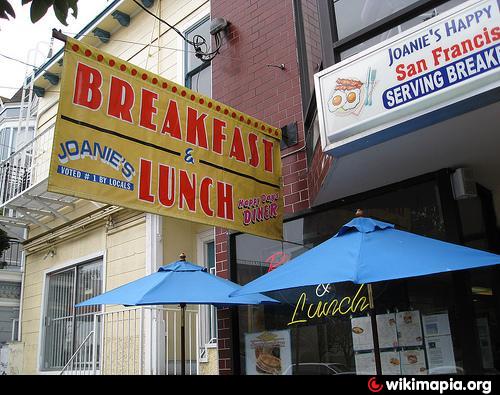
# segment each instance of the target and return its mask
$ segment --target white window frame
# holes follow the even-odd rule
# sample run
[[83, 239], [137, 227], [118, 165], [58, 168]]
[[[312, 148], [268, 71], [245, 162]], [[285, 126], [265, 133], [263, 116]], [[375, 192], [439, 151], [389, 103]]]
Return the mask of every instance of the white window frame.
[[[215, 242], [215, 227], [213, 229], [201, 232], [197, 234], [197, 263], [206, 267], [207, 248], [207, 244], [211, 242]], [[215, 274], [217, 273], [212, 273]]]
[[[183, 77], [184, 85], [194, 91], [192, 83], [194, 76], [202, 72], [205, 68], [210, 68], [210, 80], [212, 80], [212, 73], [211, 62], [207, 62], [203, 63], [191, 70], [187, 69], [188, 64], [187, 59], [191, 53], [187, 52], [189, 50], [194, 50], [190, 44], [184, 42], [184, 58]], [[183, 35], [187, 37], [195, 30], [206, 23], [210, 23], [210, 14], [207, 14], [199, 19], [184, 30]], [[204, 37], [208, 42], [207, 44], [211, 45], [211, 35], [208, 37]], [[211, 97], [212, 91], [212, 83], [210, 83], [210, 93], [207, 95]]]
[[[214, 244], [214, 260], [216, 255], [215, 232], [215, 228], [201, 232], [197, 234], [197, 263], [207, 268], [207, 261], [206, 263], [207, 253], [207, 244], [213, 242]], [[209, 304], [204, 306], [200, 305], [200, 311], [199, 309], [200, 317], [200, 326], [203, 320], [207, 318], [203, 315], [209, 314], [213, 317], [211, 322], [215, 324], [214, 328], [210, 328], [209, 332], [210, 334], [208, 340], [217, 339], [218, 335], [217, 330], [217, 309]], [[202, 331], [200, 327], [200, 347], [207, 345], [201, 342], [204, 341]], [[215, 270], [210, 274], [217, 275], [216, 266], [214, 266]]]
[[[182, 37], [178, 37], [177, 42], [177, 77], [175, 82], [181, 85], [185, 85], [186, 83], [187, 68], [186, 55], [186, 43]], [[206, 19], [211, 20], [211, 13], [209, 12], [189, 21], [188, 23], [184, 23], [179, 26], [179, 30], [183, 32], [184, 35], [191, 30], [197, 26]], [[210, 64], [210, 78], [211, 82], [210, 87], [210, 94], [206, 96], [212, 97], [213, 85], [212, 86], [213, 76], [213, 69]], [[211, 41], [211, 36], [206, 39]], [[193, 51], [195, 50], [191, 48]]]
[[12, 320], [12, 325], [11, 340], [12, 342], [16, 342], [19, 341], [19, 335], [18, 331], [19, 327], [19, 318], [15, 318], [13, 319]]
[[43, 370], [43, 360], [45, 344], [45, 331], [44, 318], [48, 301], [49, 287], [49, 283], [48, 279], [50, 275], [62, 270], [75, 266], [100, 259], [102, 260], [102, 282], [101, 286], [104, 293], [105, 292], [106, 276], [106, 270], [107, 264], [105, 251], [99, 251], [86, 256], [74, 259], [54, 266], [48, 269], [43, 272], [42, 297], [42, 302], [40, 308], [39, 338], [38, 341], [38, 350], [37, 373], [41, 375], [59, 375], [61, 371], [55, 370]]

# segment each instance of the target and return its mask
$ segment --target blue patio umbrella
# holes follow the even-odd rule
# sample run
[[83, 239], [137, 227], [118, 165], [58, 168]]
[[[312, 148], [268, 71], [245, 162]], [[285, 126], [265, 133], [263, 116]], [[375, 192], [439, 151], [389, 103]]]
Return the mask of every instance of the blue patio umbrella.
[[[394, 225], [369, 218], [359, 217], [344, 225], [335, 236], [270, 272], [254, 280], [230, 295], [237, 296], [321, 284], [350, 281], [357, 284], [367, 284], [374, 333], [375, 351], [378, 349], [372, 292], [370, 283], [389, 280], [413, 277], [500, 264], [500, 255], [445, 242], [403, 231], [396, 230]], [[377, 373], [380, 373], [380, 361], [376, 351]]]
[[157, 272], [129, 283], [80, 303], [75, 307], [106, 304], [118, 304], [131, 306], [179, 304], [181, 308], [181, 373], [185, 375], [185, 310], [186, 304], [210, 304], [221, 307], [235, 305], [252, 305], [266, 303], [280, 303], [266, 295], [252, 294], [235, 297], [228, 296], [233, 292], [239, 290], [241, 286], [223, 278], [208, 273], [206, 268], [185, 261], [185, 255], [181, 253], [179, 261], [160, 267]]
[[234, 296], [280, 290], [290, 288], [329, 283], [349, 281], [358, 284], [365, 284], [382, 281], [412, 277], [500, 264], [500, 255], [445, 242], [403, 231], [396, 230], [394, 225], [369, 218], [359, 217], [344, 225], [336, 235], [272, 271], [254, 280], [230, 295]]

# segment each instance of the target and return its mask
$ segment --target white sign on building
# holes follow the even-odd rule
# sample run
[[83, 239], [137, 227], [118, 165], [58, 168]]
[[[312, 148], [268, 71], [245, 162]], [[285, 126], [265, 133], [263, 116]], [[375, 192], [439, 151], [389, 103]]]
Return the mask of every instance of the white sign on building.
[[410, 132], [439, 120], [438, 110], [500, 87], [500, 15], [498, 2], [494, 0], [471, 0], [398, 35], [326, 69], [315, 75], [315, 85], [323, 150], [336, 156], [345, 155]]

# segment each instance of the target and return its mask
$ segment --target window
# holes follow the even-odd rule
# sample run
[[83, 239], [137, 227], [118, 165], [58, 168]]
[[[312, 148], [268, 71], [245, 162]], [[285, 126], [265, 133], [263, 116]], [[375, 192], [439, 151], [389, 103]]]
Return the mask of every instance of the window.
[[5, 160], [13, 153], [17, 128], [12, 128], [8, 127], [0, 130], [0, 160]]
[[[12, 341], [17, 339], [17, 333], [13, 332], [18, 328], [13, 328], [13, 322], [17, 321], [19, 316], [19, 311], [18, 307], [2, 306], [0, 304], [0, 350], [6, 342]], [[0, 282], [0, 298], [6, 303], [12, 304], [19, 302], [21, 287], [19, 283], [4, 282]], [[15, 334], [16, 338], [13, 338]]]
[[[234, 245], [231, 258], [236, 260], [236, 281], [243, 285], [316, 246], [335, 234], [342, 225], [351, 220], [356, 208], [362, 207], [366, 215], [396, 224], [398, 228], [438, 239], [446, 239], [446, 235], [437, 181], [428, 179], [410, 184], [400, 184], [329, 204], [284, 223], [284, 242], [276, 241], [245, 234], [233, 234]], [[276, 334], [280, 331], [290, 331], [290, 343], [280, 350], [282, 360], [291, 360], [292, 368], [282, 367], [284, 374], [317, 374], [356, 373], [356, 357], [353, 346], [351, 317], [338, 315], [318, 317], [311, 319], [307, 307], [302, 310], [304, 322], [290, 324], [297, 311], [299, 297], [304, 292], [307, 296], [307, 303], [313, 307], [321, 297], [316, 292], [316, 287], [312, 286], [271, 292], [267, 294], [283, 302], [279, 305], [257, 306], [240, 306], [238, 316], [240, 364], [243, 374], [252, 370], [246, 364], [252, 360], [246, 356], [252, 349], [244, 333], [259, 334], [263, 332]], [[446, 311], [449, 316], [456, 365], [462, 366], [463, 340], [459, 337], [460, 315], [454, 307], [456, 303], [454, 292], [456, 285], [453, 274], [446, 273], [438, 275], [380, 283], [373, 286], [376, 297], [377, 314], [415, 309], [420, 311], [423, 315]], [[358, 285], [347, 283], [334, 283], [333, 295], [340, 301], [345, 295], [351, 297], [359, 290]], [[489, 334], [498, 329], [491, 318], [488, 323]], [[491, 289], [478, 280], [474, 285], [479, 289]], [[323, 301], [333, 300], [331, 296], [325, 295]], [[486, 321], [482, 320], [479, 324], [486, 328]], [[301, 367], [297, 372], [296, 363]]]
[[15, 107], [17, 108], [7, 108], [2, 112], [0, 114], [0, 119], [11, 119], [19, 117], [20, 110], [19, 107]]
[[[439, 15], [463, 2], [465, 0], [451, 0], [443, 4], [430, 9], [427, 11], [398, 25], [368, 39], [363, 42], [341, 52], [340, 54], [341, 60], [353, 55], [390, 38], [419, 24], [429, 19]], [[337, 12], [337, 4], [345, 2], [346, 1], [338, 1], [335, 6], [337, 29], [342, 28], [342, 23]], [[401, 1], [401, 3], [410, 3], [414, 1]], [[380, 5], [387, 4], [384, 2], [380, 2]], [[380, 7], [385, 11], [386, 7]], [[340, 31], [339, 33], [339, 39], [341, 38]], [[349, 2], [349, 8], [351, 5]], [[355, 12], [354, 15], [358, 15]]]
[[[19, 320], [20, 319], [16, 318], [12, 320], [12, 328], [11, 341], [19, 341]], [[19, 312], [20, 311], [16, 310], [17, 316], [19, 316]]]
[[[207, 309], [206, 323], [207, 329], [207, 338], [209, 342], [210, 342], [217, 338], [217, 309], [213, 306], [205, 306]], [[215, 253], [215, 244], [213, 240], [209, 242], [205, 243], [206, 251], [206, 259], [205, 264], [209, 272], [214, 275], [216, 274]]]
[[[217, 337], [217, 312], [216, 308], [210, 305], [200, 305], [200, 346], [201, 356], [204, 356], [205, 345], [216, 341]], [[208, 272], [214, 275], [216, 274], [215, 253], [214, 230], [211, 229], [198, 234], [197, 248], [198, 250], [197, 258], [199, 263], [206, 267]]]
[[376, 0], [335, 0], [334, 3], [337, 31], [339, 40], [344, 38], [382, 19], [399, 11], [417, 1], [418, 0], [386, 0], [382, 1]]
[[[63, 368], [91, 331], [93, 326], [94, 314], [100, 311], [100, 306], [92, 306], [75, 309], [74, 305], [100, 294], [102, 287], [102, 260], [100, 259], [72, 267], [48, 276], [48, 294], [46, 300], [44, 320], [45, 331], [44, 335], [43, 362], [42, 370], [59, 370]], [[91, 363], [92, 354], [90, 351], [79, 354], [85, 356], [77, 362], [81, 364]], [[89, 342], [86, 347], [90, 348], [92, 346]]]
[[[193, 47], [185, 41], [185, 49], [186, 53], [185, 58], [185, 83], [186, 87], [203, 94], [207, 96], [211, 96], [211, 66], [210, 62], [204, 62], [195, 56]], [[185, 32], [185, 35], [191, 42], [196, 35], [202, 36], [206, 41], [209, 46], [211, 42], [211, 37], [209, 32], [210, 22], [208, 15]]]

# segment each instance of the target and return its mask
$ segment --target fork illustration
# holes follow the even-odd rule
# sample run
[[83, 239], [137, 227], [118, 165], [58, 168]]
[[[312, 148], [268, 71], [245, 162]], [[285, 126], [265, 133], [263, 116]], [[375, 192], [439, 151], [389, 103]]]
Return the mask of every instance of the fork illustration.
[[368, 106], [369, 104], [369, 99], [370, 83], [371, 67], [369, 67], [368, 70], [366, 80], [366, 85], [365, 83], [366, 89], [366, 91], [365, 106]]

